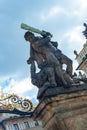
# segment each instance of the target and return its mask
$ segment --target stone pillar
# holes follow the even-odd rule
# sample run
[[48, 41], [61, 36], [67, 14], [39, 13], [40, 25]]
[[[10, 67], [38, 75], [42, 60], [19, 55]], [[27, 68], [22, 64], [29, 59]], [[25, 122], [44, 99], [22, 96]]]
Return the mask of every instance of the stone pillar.
[[62, 88], [64, 87], [50, 87], [43, 90], [39, 90], [39, 95], [38, 97], [40, 101], [34, 112], [33, 116], [35, 120], [36, 119], [42, 121], [43, 126], [44, 130], [87, 130], [87, 86], [86, 84], [82, 84], [84, 85], [75, 86], [71, 88], [67, 89]]

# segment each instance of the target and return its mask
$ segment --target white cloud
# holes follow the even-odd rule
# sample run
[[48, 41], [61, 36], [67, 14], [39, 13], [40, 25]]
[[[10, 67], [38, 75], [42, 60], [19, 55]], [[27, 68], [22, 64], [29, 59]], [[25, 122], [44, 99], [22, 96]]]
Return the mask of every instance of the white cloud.
[[[69, 49], [69, 55], [72, 55], [71, 57], [73, 58], [73, 55], [71, 54], [75, 54], [73, 53], [72, 53], [75, 49], [77, 52], [81, 50], [83, 48], [83, 44], [87, 41], [83, 38], [81, 31], [82, 33], [82, 27], [81, 26], [77, 26], [75, 27], [70, 30], [69, 30], [66, 32], [65, 33], [62, 38], [62, 40], [63, 42], [68, 41], [66, 42], [67, 48], [68, 51]], [[67, 54], [68, 54], [68, 53], [67, 52]]]
[[64, 35], [69, 38], [69, 41], [74, 43], [75, 42], [82, 42], [82, 40], [80, 34], [82, 31], [81, 32], [82, 28], [81, 26], [76, 26], [78, 27], [75, 27]]
[[53, 17], [57, 15], [58, 13], [63, 12], [63, 9], [59, 7], [55, 6], [56, 7], [53, 7], [49, 10], [48, 15], [48, 17]]
[[85, 0], [73, 0], [73, 2], [75, 6], [73, 6], [74, 8], [72, 11], [72, 15], [76, 16], [81, 19], [83, 17], [86, 15], [87, 5], [87, 1]]
[[20, 81], [19, 82], [14, 80], [14, 79], [11, 80], [8, 86], [4, 86], [6, 87], [2, 90], [6, 93], [14, 93], [19, 95], [23, 95], [24, 93], [29, 91], [33, 89], [33, 85], [31, 84], [31, 80], [28, 78], [25, 79]]
[[78, 0], [74, 2], [76, 3], [82, 8], [86, 9], [87, 7], [87, 1], [85, 0]]
[[58, 16], [58, 14], [62, 13], [66, 13], [65, 12], [64, 8], [57, 6], [53, 6], [53, 7], [45, 11], [42, 11], [41, 14], [41, 18], [44, 22], [45, 21], [49, 19], [53, 19], [51, 18]]
[[[55, 17], [58, 17], [58, 15], [62, 14], [60, 15], [64, 14], [65, 16], [72, 17], [76, 16], [76, 17], [80, 18], [80, 19], [86, 15], [87, 5], [87, 1], [85, 0], [76, 0], [78, 1], [74, 0], [71, 4], [73, 6], [66, 5], [68, 6], [63, 7], [65, 6], [61, 6], [57, 5], [59, 6], [56, 5], [52, 7], [51, 8], [46, 10], [46, 9], [41, 12], [41, 19], [44, 21], [51, 19]], [[69, 6], [69, 8], [65, 8], [68, 7]]]

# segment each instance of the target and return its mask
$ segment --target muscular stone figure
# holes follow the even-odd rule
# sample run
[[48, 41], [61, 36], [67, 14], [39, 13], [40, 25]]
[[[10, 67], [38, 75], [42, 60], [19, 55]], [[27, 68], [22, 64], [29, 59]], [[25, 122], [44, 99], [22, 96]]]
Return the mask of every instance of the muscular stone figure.
[[[46, 64], [52, 64], [54, 67], [56, 75], [60, 78], [64, 85], [67, 86], [67, 83], [64, 78], [63, 73], [61, 68], [60, 63], [57, 58], [55, 54], [57, 50], [50, 42], [50, 37], [44, 37], [46, 38], [40, 37], [41, 38], [35, 37], [35, 35], [34, 34], [28, 31], [29, 32], [26, 32], [24, 36], [26, 41], [29, 41], [32, 49], [34, 53], [38, 55], [39, 54], [44, 58], [41, 60], [45, 61], [44, 60], [48, 63]], [[31, 54], [31, 58], [34, 58], [32, 56]]]

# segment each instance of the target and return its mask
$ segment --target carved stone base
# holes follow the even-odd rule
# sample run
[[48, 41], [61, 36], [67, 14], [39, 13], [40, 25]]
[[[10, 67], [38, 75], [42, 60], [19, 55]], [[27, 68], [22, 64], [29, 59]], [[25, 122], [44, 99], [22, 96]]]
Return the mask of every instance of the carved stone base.
[[40, 102], [36, 108], [33, 115], [34, 119], [36, 119], [42, 121], [43, 127], [46, 130], [87, 130], [87, 84], [83, 85], [77, 86], [73, 86], [75, 87], [69, 89], [65, 89], [61, 87], [57, 88], [50, 87], [45, 89], [45, 90], [39, 92], [41, 92], [39, 96], [40, 100]]
[[87, 84], [83, 84], [79, 85], [81, 84], [77, 84], [70, 87], [66, 88], [65, 88], [62, 86], [58, 87], [54, 87], [48, 86], [50, 87], [46, 86], [39, 89], [37, 98], [40, 100], [42, 100], [47, 97], [50, 97], [62, 94], [65, 94], [72, 93], [84, 90], [87, 90]]

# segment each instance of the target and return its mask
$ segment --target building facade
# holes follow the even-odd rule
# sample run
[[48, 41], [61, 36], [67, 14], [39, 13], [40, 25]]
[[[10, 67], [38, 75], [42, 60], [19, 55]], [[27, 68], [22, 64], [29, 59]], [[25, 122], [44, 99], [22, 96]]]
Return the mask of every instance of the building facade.
[[8, 118], [3, 119], [0, 123], [0, 130], [43, 130], [41, 122], [37, 121], [35, 121], [31, 118], [28, 116], [12, 116], [11, 118], [11, 116]]
[[85, 74], [87, 77], [87, 40], [86, 42], [83, 46], [82, 50], [77, 54], [78, 53], [74, 53], [76, 54], [76, 58], [75, 59], [77, 60], [78, 64], [77, 70], [82, 70]]

